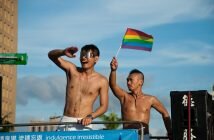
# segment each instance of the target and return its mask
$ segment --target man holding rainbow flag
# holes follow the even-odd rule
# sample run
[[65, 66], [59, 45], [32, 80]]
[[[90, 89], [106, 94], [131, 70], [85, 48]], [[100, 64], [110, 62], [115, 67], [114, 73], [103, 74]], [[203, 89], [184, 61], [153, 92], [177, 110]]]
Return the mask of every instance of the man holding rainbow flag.
[[[119, 86], [116, 82], [116, 71], [118, 67], [118, 62], [115, 56], [113, 58], [110, 64], [111, 70], [109, 78], [109, 84], [112, 91], [115, 96], [119, 99], [121, 106], [122, 119], [125, 121], [140, 121], [144, 127], [144, 140], [148, 140], [149, 138], [149, 130], [150, 112], [151, 108], [153, 108], [159, 112], [162, 116], [169, 138], [171, 139], [171, 120], [169, 114], [167, 110], [164, 106], [155, 96], [149, 95], [145, 93], [142, 91], [142, 87], [144, 83], [144, 74], [140, 71], [136, 69], [132, 70], [129, 74], [127, 78], [127, 86], [129, 90], [129, 92], [126, 91], [120, 87]], [[150, 51], [152, 50], [153, 38], [151, 35], [148, 35], [140, 31], [133, 29], [128, 28], [124, 37], [122, 44], [120, 48], [124, 48], [141, 50]], [[124, 124], [123, 127], [125, 129], [139, 129], [142, 127], [137, 125]]]

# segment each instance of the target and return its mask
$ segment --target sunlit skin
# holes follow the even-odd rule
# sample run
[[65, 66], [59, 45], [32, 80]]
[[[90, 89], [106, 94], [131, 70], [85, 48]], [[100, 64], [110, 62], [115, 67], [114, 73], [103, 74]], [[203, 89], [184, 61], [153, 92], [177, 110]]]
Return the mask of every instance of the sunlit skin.
[[[166, 109], [160, 101], [154, 96], [153, 96], [146, 94], [142, 91], [142, 87], [144, 82], [144, 77], [142, 74], [138, 73], [133, 73], [128, 75], [127, 80], [127, 86], [129, 90], [129, 92], [126, 91], [119, 87], [116, 82], [116, 71], [118, 67], [118, 62], [116, 58], [114, 57], [111, 62], [110, 64], [111, 70], [109, 78], [109, 84], [112, 91], [115, 96], [119, 99], [121, 106], [122, 119], [125, 121], [140, 121], [145, 128], [144, 131], [145, 134], [149, 133], [150, 109], [153, 108], [157, 110], [162, 116], [165, 126], [167, 130], [168, 134], [171, 134], [171, 123], [169, 115]], [[127, 129], [132, 128], [138, 129], [141, 128], [141, 125], [129, 124], [124, 124], [123, 128]]]
[[[93, 56], [93, 52], [92, 51], [86, 52], [81, 52], [80, 63], [81, 63], [81, 67], [77, 67], [76, 65], [71, 62], [64, 59], [60, 56], [66, 56], [70, 58], [73, 58], [77, 56], [75, 55], [78, 50], [76, 47], [70, 47], [63, 50], [54, 50], [50, 51], [48, 55], [51, 60], [59, 67], [63, 70], [65, 71], [67, 79], [66, 92], [65, 105], [64, 109], [64, 113], [63, 115], [70, 117], [83, 118], [80, 122], [84, 125], [88, 125], [92, 122], [92, 118], [88, 117], [85, 117], [90, 114], [91, 114], [93, 118], [95, 118], [105, 113], [108, 107], [108, 82], [107, 78], [98, 73], [94, 70], [94, 67], [97, 62], [99, 58], [99, 56]], [[100, 105], [93, 113], [93, 105], [98, 96], [100, 96]]]

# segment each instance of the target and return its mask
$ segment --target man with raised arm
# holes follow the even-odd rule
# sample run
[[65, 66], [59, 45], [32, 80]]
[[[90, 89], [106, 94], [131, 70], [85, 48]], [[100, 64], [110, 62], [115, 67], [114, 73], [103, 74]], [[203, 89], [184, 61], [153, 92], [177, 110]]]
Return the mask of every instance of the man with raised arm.
[[144, 140], [150, 139], [149, 138], [149, 130], [150, 112], [151, 108], [153, 108], [157, 110], [162, 116], [169, 137], [171, 137], [171, 120], [169, 115], [166, 109], [160, 101], [154, 96], [146, 94], [142, 91], [142, 87], [144, 82], [144, 74], [140, 71], [136, 69], [132, 70], [129, 74], [127, 78], [127, 86], [130, 92], [128, 92], [121, 88], [119, 86], [116, 82], [116, 71], [118, 67], [118, 63], [116, 58], [114, 57], [111, 62], [110, 64], [111, 70], [109, 78], [109, 84], [112, 91], [115, 96], [119, 99], [121, 106], [121, 110], [122, 120], [125, 121], [138, 121], [143, 123], [140, 125], [134, 124], [124, 124], [123, 127], [125, 129], [141, 129], [142, 124], [144, 128]]
[[[67, 126], [59, 126], [58, 130], [65, 130], [66, 127], [69, 130], [89, 130], [93, 128], [91, 123], [93, 119], [103, 114], [107, 111], [108, 105], [108, 91], [109, 87], [107, 78], [95, 71], [94, 66], [98, 61], [100, 54], [99, 50], [94, 44], [90, 44], [82, 47], [80, 54], [80, 59], [81, 67], [78, 67], [73, 63], [69, 61], [62, 58], [62, 56], [66, 56], [70, 58], [76, 57], [75, 53], [79, 50], [75, 47], [70, 47], [63, 50], [59, 49], [52, 50], [48, 54], [49, 58], [60, 68], [65, 72], [67, 80], [66, 90], [66, 94], [64, 110], [63, 116], [61, 122], [76, 122], [80, 124], [75, 124]], [[99, 100], [100, 106], [94, 111], [93, 106], [99, 95], [100, 102]]]

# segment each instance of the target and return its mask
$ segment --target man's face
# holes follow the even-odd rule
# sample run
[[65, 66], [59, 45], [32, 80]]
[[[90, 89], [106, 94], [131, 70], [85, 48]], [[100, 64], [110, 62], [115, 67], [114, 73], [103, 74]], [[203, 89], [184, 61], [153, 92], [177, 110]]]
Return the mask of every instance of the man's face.
[[142, 83], [142, 79], [141, 79], [139, 74], [133, 73], [134, 74], [130, 74], [127, 78], [127, 86], [130, 91], [134, 91], [140, 87], [141, 89]]
[[91, 50], [87, 51], [85, 51], [83, 50], [80, 55], [80, 61], [83, 68], [90, 68], [94, 66], [97, 60], [97, 57], [96, 59], [97, 55], [96, 57]]

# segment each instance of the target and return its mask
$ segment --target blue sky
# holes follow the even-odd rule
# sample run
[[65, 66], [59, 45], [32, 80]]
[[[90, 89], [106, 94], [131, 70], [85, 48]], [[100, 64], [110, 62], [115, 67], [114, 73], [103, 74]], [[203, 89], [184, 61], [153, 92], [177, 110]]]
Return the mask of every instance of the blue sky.
[[[18, 0], [18, 53], [28, 53], [28, 64], [24, 66], [18, 66], [16, 122], [27, 122], [32, 119], [47, 120], [49, 116], [62, 115], [64, 105], [65, 91], [65, 75], [63, 71], [56, 66], [48, 59], [47, 54], [51, 49], [63, 49], [72, 45], [81, 48], [83, 45], [92, 43], [98, 46], [101, 52], [101, 56], [99, 61], [96, 66], [96, 70], [108, 77], [110, 70], [109, 64], [112, 58], [116, 53], [121, 43], [122, 39], [127, 27], [138, 29], [154, 36], [153, 50], [150, 52], [126, 49], [121, 49], [118, 56], [119, 65], [117, 79], [119, 85], [126, 89], [126, 77], [130, 70], [136, 68], [144, 72], [145, 76], [144, 92], [158, 97], [171, 113], [170, 100], [170, 91], [203, 90], [207, 90], [211, 93], [211, 88], [214, 83], [214, 0], [208, 0], [142, 0], [83, 0], [79, 1], [71, 0], [38, 0], [34, 1]], [[166, 132], [163, 128], [163, 122], [159, 114], [152, 110], [150, 129], [152, 134], [164, 135]], [[110, 102], [108, 112], [115, 112], [120, 115], [119, 101], [113, 96], [110, 89]], [[78, 54], [76, 59], [68, 59], [80, 66]]]

